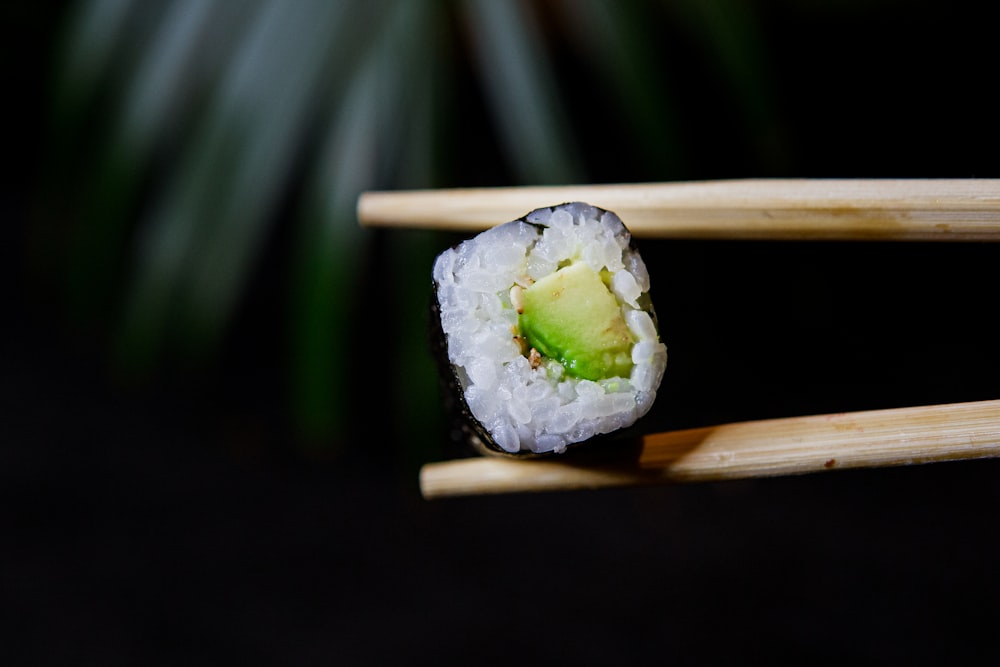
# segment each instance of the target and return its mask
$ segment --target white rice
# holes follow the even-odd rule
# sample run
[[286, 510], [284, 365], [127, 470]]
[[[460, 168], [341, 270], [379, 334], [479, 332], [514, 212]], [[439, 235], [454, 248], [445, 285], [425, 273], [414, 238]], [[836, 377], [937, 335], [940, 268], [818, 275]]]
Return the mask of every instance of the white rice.
[[[527, 451], [538, 453], [561, 452], [570, 444], [631, 425], [650, 409], [665, 369], [667, 355], [650, 314], [640, 308], [639, 299], [649, 288], [649, 278], [643, 259], [629, 247], [630, 234], [616, 215], [579, 202], [533, 211], [524, 220], [499, 225], [439, 255], [432, 269], [450, 363], [455, 367], [469, 410], [503, 450], [512, 453]], [[631, 375], [593, 381], [569, 376], [556, 360], [546, 359], [534, 369], [513, 337], [519, 317], [509, 298], [514, 284], [524, 287], [555, 271], [562, 260], [584, 261], [596, 272], [611, 271], [610, 285], [623, 310], [624, 319], [634, 338]]]

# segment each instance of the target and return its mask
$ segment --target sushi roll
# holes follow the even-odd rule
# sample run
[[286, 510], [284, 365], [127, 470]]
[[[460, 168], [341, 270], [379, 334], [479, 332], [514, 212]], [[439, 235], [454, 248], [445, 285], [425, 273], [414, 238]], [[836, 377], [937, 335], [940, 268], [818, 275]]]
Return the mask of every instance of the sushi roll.
[[459, 421], [455, 434], [482, 452], [526, 456], [560, 453], [595, 436], [630, 426], [650, 410], [665, 370], [667, 355], [649, 296], [649, 274], [622, 220], [616, 214], [579, 201], [534, 210], [518, 220], [496, 226], [441, 253], [433, 264], [432, 346], [441, 366], [445, 402]]

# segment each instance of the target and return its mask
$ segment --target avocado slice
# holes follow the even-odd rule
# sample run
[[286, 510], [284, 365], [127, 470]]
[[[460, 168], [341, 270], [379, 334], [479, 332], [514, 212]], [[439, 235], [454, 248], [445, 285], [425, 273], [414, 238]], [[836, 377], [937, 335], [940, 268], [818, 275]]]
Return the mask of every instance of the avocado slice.
[[632, 367], [631, 352], [633, 340], [616, 299], [597, 273], [584, 262], [575, 262], [538, 280], [523, 292], [519, 322], [520, 332], [530, 346], [545, 356], [558, 360], [570, 375], [594, 381], [615, 376], [628, 377]]

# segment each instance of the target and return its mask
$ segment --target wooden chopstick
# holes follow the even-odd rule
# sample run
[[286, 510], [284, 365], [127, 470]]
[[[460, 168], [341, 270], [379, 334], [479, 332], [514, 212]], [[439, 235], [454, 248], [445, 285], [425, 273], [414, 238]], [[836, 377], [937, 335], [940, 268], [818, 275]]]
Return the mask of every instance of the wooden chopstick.
[[886, 467], [970, 459], [1000, 457], [1000, 400], [973, 402], [752, 421], [641, 436], [638, 449], [622, 446], [623, 456], [596, 464], [575, 462], [571, 453], [542, 459], [524, 460], [496, 457], [480, 457], [425, 464], [420, 473], [421, 492], [425, 498], [512, 493], [547, 492], [781, 476], [856, 468]]
[[536, 208], [580, 200], [616, 212], [636, 236], [660, 238], [793, 240], [873, 240], [1000, 241], [1000, 179], [751, 179], [692, 182], [536, 187], [516, 187], [365, 192], [359, 197], [357, 212], [361, 225], [475, 231], [518, 218]]

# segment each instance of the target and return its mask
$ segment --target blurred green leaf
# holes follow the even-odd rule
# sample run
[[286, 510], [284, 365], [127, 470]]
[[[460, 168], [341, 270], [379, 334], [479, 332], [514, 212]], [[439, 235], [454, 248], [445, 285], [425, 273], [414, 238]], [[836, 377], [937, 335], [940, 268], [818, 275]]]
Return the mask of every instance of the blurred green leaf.
[[782, 173], [786, 160], [782, 148], [777, 112], [773, 105], [774, 93], [756, 8], [752, 4], [737, 0], [685, 0], [671, 4], [678, 18], [697, 38], [696, 43], [701, 46], [719, 73], [718, 82], [729, 91], [741, 111], [736, 117], [746, 124], [746, 134], [754, 144], [758, 155], [777, 173]]
[[623, 112], [630, 122], [629, 146], [650, 165], [650, 180], [669, 180], [677, 178], [683, 161], [679, 127], [670, 89], [670, 73], [659, 69], [655, 43], [655, 15], [649, 3], [624, 0], [612, 3], [607, 0], [562, 0], [563, 12], [574, 19], [568, 23], [579, 46], [600, 75], [599, 81], [607, 85], [609, 90], [598, 93]]
[[566, 112], [556, 90], [555, 76], [541, 34], [529, 5], [518, 2], [497, 2], [490, 0], [466, 0], [464, 6], [480, 76], [490, 103], [490, 110], [501, 136], [507, 158], [516, 168], [521, 180], [528, 183], [550, 184], [579, 182], [583, 177], [581, 158], [566, 129]]
[[[291, 412], [299, 432], [312, 444], [349, 439], [358, 407], [356, 334], [351, 325], [369, 307], [372, 289], [381, 286], [380, 303], [397, 319], [384, 357], [407, 383], [396, 382], [388, 399], [402, 424], [434, 424], [437, 413], [434, 372], [425, 347], [430, 265], [443, 240], [436, 232], [374, 232], [358, 227], [354, 209], [359, 193], [371, 189], [423, 188], [499, 179], [528, 184], [586, 182], [601, 152], [580, 135], [584, 115], [596, 116], [625, 143], [622, 154], [646, 156], [640, 173], [662, 181], [683, 173], [683, 157], [670, 72], [664, 70], [657, 23], [667, 14], [656, 0], [585, 0], [545, 3], [458, 0], [428, 3], [411, 0], [247, 0], [240, 2], [189, 0], [95, 0], [74, 6], [54, 86], [49, 193], [56, 195], [52, 227], [63, 232], [67, 294], [81, 320], [113, 321], [114, 358], [120, 369], [143, 376], [176, 357], [211, 364], [229, 338], [247, 333], [231, 329], [241, 306], [254, 301], [248, 289], [281, 239], [291, 238], [286, 321]], [[766, 67], [752, 26], [753, 10], [717, 0], [707, 7], [683, 2], [673, 14], [703, 42], [754, 124], [768, 122]]]
[[350, 6], [338, 3], [300, 2], [290, 5], [273, 0], [265, 1], [239, 42], [187, 148], [150, 217], [142, 221], [135, 270], [134, 286], [126, 306], [123, 345], [131, 363], [147, 364], [171, 316], [181, 323], [181, 332], [190, 332], [196, 353], [211, 349], [231, 313], [266, 238], [267, 226], [292, 173], [300, 143], [306, 140], [309, 117], [318, 110], [318, 94], [332, 45], [337, 43], [337, 29], [346, 32], [351, 24], [339, 15]]

